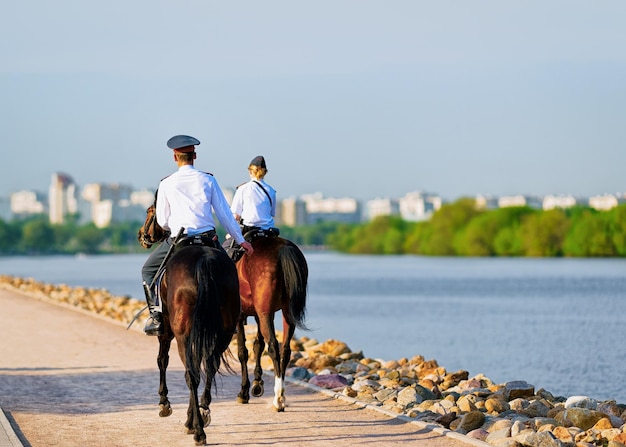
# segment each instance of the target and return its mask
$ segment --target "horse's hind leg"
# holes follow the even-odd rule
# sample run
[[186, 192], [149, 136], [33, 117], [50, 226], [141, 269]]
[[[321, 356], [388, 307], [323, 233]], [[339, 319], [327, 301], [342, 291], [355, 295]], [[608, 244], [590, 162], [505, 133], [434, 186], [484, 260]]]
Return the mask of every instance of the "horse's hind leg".
[[275, 394], [280, 401], [282, 401], [283, 409], [286, 404], [284, 382], [287, 369], [291, 360], [291, 341], [295, 332], [295, 325], [288, 322], [283, 315], [283, 337], [280, 361], [280, 372], [275, 376], [280, 377], [280, 381], [275, 381]]
[[164, 417], [170, 416], [172, 413], [171, 405], [168, 399], [168, 389], [166, 383], [166, 372], [169, 362], [169, 352], [172, 338], [165, 336], [159, 336], [159, 350], [157, 362], [159, 368], [160, 376], [159, 394], [160, 398], [159, 405], [160, 409], [159, 416]]
[[197, 389], [199, 385], [199, 381], [193, 377], [188, 371], [186, 371], [185, 378], [190, 392], [189, 401], [189, 405], [187, 413], [187, 418], [185, 425], [188, 434], [193, 434], [196, 445], [205, 445], [206, 441], [206, 435], [203, 428], [204, 424], [200, 411], [198, 399]]
[[262, 376], [263, 373], [261, 363], [262, 354], [265, 348], [265, 342], [258, 316], [255, 317], [257, 325], [257, 334], [253, 346], [255, 358], [254, 379], [252, 386], [252, 394], [256, 397], [261, 397], [264, 393], [264, 382]]
[[206, 427], [210, 424], [211, 420], [210, 411], [210, 405], [212, 400], [210, 392], [211, 392], [212, 380], [211, 378], [207, 377], [204, 390], [201, 398], [199, 411], [203, 422], [203, 426]]
[[269, 315], [268, 314], [260, 316], [260, 324], [262, 335], [267, 339], [268, 347], [268, 353], [273, 362], [275, 383], [274, 384], [274, 389], [275, 393], [273, 401], [273, 405], [276, 411], [282, 412], [285, 408], [284, 388], [283, 381], [281, 374], [281, 366], [279, 344], [276, 336], [274, 327], [273, 314]]
[[239, 320], [237, 338], [238, 358], [240, 363], [242, 376], [241, 389], [237, 397], [237, 403], [247, 404], [249, 400], [250, 383], [248, 373], [248, 351], [246, 345], [246, 337], [244, 327], [245, 316]]

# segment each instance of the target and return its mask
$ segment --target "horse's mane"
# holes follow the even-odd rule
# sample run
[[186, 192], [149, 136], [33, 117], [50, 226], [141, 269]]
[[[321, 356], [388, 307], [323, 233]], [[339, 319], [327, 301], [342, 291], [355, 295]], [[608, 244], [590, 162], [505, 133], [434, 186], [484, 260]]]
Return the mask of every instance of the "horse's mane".
[[170, 233], [162, 228], [158, 223], [156, 217], [156, 199], [158, 191], [155, 194], [155, 198], [152, 205], [149, 206], [146, 211], [146, 218], [143, 226], [139, 229], [137, 237], [140, 244], [147, 249], [151, 248], [153, 244], [163, 241], [168, 237]]

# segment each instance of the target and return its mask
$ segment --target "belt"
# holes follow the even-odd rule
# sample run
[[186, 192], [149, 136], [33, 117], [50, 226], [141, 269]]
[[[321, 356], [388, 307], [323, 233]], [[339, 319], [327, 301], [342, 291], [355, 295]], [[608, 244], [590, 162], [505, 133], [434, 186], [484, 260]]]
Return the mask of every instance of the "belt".
[[[217, 235], [215, 229], [211, 229], [201, 233], [197, 233], [190, 236], [186, 233], [183, 233], [180, 238], [181, 240], [188, 237], [194, 238], [192, 237], [207, 237], [211, 238]], [[172, 237], [169, 239], [174, 240], [175, 238], [176, 237]]]

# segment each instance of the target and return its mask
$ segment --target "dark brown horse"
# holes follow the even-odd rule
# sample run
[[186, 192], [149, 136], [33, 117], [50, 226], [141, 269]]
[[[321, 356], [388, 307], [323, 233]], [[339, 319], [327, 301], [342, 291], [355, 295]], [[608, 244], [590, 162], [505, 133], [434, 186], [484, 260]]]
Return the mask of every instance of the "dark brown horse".
[[[179, 355], [185, 367], [185, 380], [190, 392], [189, 403], [185, 425], [189, 434], [193, 434], [196, 445], [203, 445], [207, 442], [204, 429], [210, 422], [211, 387], [222, 363], [230, 369], [224, 358], [236, 329], [240, 315], [239, 283], [235, 265], [222, 249], [198, 245], [189, 245], [175, 250], [167, 262], [164, 276], [160, 283], [159, 294], [162, 301], [164, 334], [159, 336], [159, 351], [157, 361], [160, 373], [159, 396], [160, 416], [165, 417], [172, 414], [166, 381], [166, 371], [169, 361], [169, 352], [172, 340], [176, 338]], [[199, 401], [198, 388], [202, 380], [206, 385]], [[149, 243], [158, 240], [154, 235], [143, 235]], [[145, 225], [139, 232], [139, 238], [148, 231]]]
[[[160, 373], [160, 416], [169, 416], [172, 411], [168, 397], [168, 389], [166, 383], [166, 371], [169, 361], [169, 352], [172, 340], [176, 338], [179, 355], [185, 367], [185, 379], [190, 392], [189, 403], [185, 425], [188, 433], [193, 434], [196, 445], [205, 445], [206, 437], [203, 428], [210, 423], [211, 387], [223, 361], [236, 328], [240, 313], [240, 304], [237, 272], [231, 259], [220, 249], [198, 246], [188, 246], [175, 251], [167, 263], [166, 272], [160, 288], [163, 305], [164, 334], [158, 337], [160, 345], [157, 361]], [[202, 379], [206, 382], [200, 401], [198, 399], [198, 388]]]
[[[237, 270], [239, 277], [242, 311], [238, 329], [238, 354], [242, 370], [242, 386], [237, 400], [241, 403], [248, 403], [250, 395], [250, 384], [247, 367], [248, 353], [245, 343], [244, 323], [249, 316], [254, 317], [257, 324], [257, 334], [253, 345], [255, 358], [254, 379], [251, 390], [254, 396], [259, 397], [264, 393], [261, 363], [261, 357], [267, 341], [268, 353], [272, 359], [275, 377], [273, 407], [278, 411], [285, 411], [284, 381], [285, 373], [291, 359], [290, 343], [296, 328], [306, 329], [304, 322], [307, 290], [308, 268], [306, 260], [300, 249], [289, 240], [278, 237], [262, 237], [252, 241], [254, 251], [252, 255], [243, 256], [237, 263]], [[279, 345], [275, 334], [274, 313], [282, 310], [283, 328], [282, 350]]]

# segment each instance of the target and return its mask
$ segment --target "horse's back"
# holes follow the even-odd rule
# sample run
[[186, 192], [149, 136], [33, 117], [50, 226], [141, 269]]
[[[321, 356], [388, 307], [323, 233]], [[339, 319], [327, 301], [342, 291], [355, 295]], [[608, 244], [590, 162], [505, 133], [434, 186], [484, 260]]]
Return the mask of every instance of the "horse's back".
[[308, 278], [308, 268], [305, 257], [296, 244], [287, 239], [279, 237], [267, 237], [252, 241], [254, 251], [252, 255], [244, 255], [237, 265], [237, 269], [239, 273], [240, 293], [242, 302], [242, 309], [245, 314], [250, 316], [261, 313], [273, 313], [288, 306], [293, 295], [292, 291], [295, 283], [300, 289], [305, 288]]
[[[222, 249], [197, 245], [191, 245], [177, 249], [167, 263], [165, 287], [167, 305], [172, 322], [172, 328], [176, 334], [176, 321], [190, 323], [191, 319], [189, 317], [194, 311], [198, 297], [208, 293], [215, 294], [219, 302], [224, 324], [229, 330], [235, 326], [240, 308], [239, 283], [236, 267], [232, 261]], [[177, 330], [187, 332], [182, 327]]]
[[265, 264], [272, 263], [276, 264], [280, 261], [279, 256], [281, 251], [290, 250], [294, 250], [304, 257], [300, 249], [296, 244], [289, 240], [278, 236], [279, 237], [265, 237], [254, 240], [251, 243], [255, 251], [251, 256], [245, 256], [241, 259], [247, 258], [248, 263], [257, 264]]
[[168, 272], [182, 268], [188, 268], [195, 267], [195, 264], [201, 259], [205, 257], [216, 260], [216, 265], [225, 265], [227, 268], [232, 266], [232, 261], [229, 263], [225, 262], [230, 259], [223, 250], [212, 247], [200, 245], [188, 245], [175, 250], [168, 262], [167, 267]]

